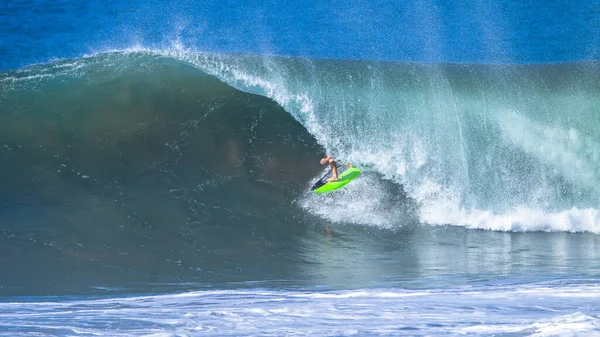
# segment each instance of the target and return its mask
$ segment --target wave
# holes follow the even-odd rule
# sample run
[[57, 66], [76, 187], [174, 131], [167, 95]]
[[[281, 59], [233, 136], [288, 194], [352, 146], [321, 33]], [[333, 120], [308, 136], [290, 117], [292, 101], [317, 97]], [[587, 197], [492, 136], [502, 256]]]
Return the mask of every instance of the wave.
[[[222, 55], [195, 53], [181, 48], [159, 53], [182, 60], [216, 76], [238, 89], [270, 97], [279, 103], [306, 128], [327, 151], [345, 161], [351, 161], [378, 174], [365, 190], [358, 187], [343, 204], [356, 206], [339, 212], [339, 202], [326, 208], [321, 201], [307, 200], [303, 202], [307, 210], [328, 217], [332, 220], [395, 226], [403, 222], [394, 220], [399, 212], [389, 203], [399, 193], [406, 193], [418, 206], [418, 216], [422, 222], [435, 225], [449, 224], [475, 228], [510, 231], [546, 231], [599, 232], [600, 219], [597, 211], [600, 143], [596, 130], [600, 124], [598, 119], [600, 62], [529, 65], [419, 64], [409, 63], [306, 59], [250, 55]], [[399, 186], [394, 192], [375, 187], [382, 178]]]
[[[125, 73], [143, 73], [156, 81], [161, 80], [156, 63], [179, 69], [189, 66], [215, 76], [238, 90], [271, 98], [309, 132], [299, 137], [301, 143], [313, 138], [330, 154], [365, 168], [368, 174], [333, 198], [306, 195], [297, 200], [306, 211], [332, 220], [390, 227], [403, 226], [414, 212], [421, 222], [436, 225], [448, 224], [476, 228], [512, 231], [562, 231], [599, 233], [600, 218], [597, 211], [600, 143], [596, 130], [599, 125], [597, 117], [600, 67], [598, 62], [529, 65], [425, 64], [292, 58], [260, 55], [198, 53], [180, 47], [161, 51], [138, 49], [112, 52], [10, 72], [0, 79], [3, 87], [34, 88], [47, 81], [67, 81], [73, 87], [91, 80], [82, 68], [98, 67], [94, 75], [105, 83]], [[298, 182], [309, 186], [313, 170], [306, 166], [290, 169]], [[139, 132], [145, 127], [133, 126], [136, 117], [128, 117], [126, 135]], [[165, 105], [164, 111], [155, 119], [174, 120], [173, 110]], [[188, 80], [193, 72], [186, 69], [168, 78]], [[276, 150], [287, 155], [281, 162], [304, 162], [290, 152]], [[235, 140], [227, 151], [232, 156], [241, 147]], [[210, 90], [201, 91], [199, 85], [192, 94], [205, 97]], [[131, 153], [131, 163], [148, 164]], [[0, 134], [17, 137], [10, 126]], [[119, 96], [132, 95], [131, 90], [118, 89]], [[322, 151], [312, 144], [313, 160]], [[12, 101], [6, 95], [15, 95], [18, 89], [5, 92], [5, 101]], [[194, 118], [196, 127], [200, 118], [197, 113], [185, 117]], [[180, 90], [191, 92], [192, 81]], [[97, 122], [92, 118], [76, 127]], [[49, 98], [36, 99], [48, 106]], [[199, 142], [189, 135], [185, 142]], [[102, 112], [89, 115], [109, 116]], [[154, 83], [140, 81], [149, 87]], [[172, 100], [173, 107], [182, 104]]]
[[[72, 60], [63, 60], [0, 73], [0, 252], [5, 272], [0, 273], [0, 293], [12, 295], [160, 292], [203, 288], [324, 286], [339, 289], [479, 283], [484, 279], [514, 274], [590, 276], [595, 265], [594, 235], [468, 231], [464, 227], [511, 231], [598, 231], [594, 201], [597, 195], [595, 115], [597, 67], [596, 63], [513, 67], [301, 59], [253, 55], [202, 54], [180, 49], [157, 51], [139, 49], [98, 54]], [[309, 193], [310, 186], [324, 172], [317, 163], [325, 151], [364, 169], [360, 177], [340, 191], [320, 196]], [[425, 225], [453, 224], [450, 228]]]

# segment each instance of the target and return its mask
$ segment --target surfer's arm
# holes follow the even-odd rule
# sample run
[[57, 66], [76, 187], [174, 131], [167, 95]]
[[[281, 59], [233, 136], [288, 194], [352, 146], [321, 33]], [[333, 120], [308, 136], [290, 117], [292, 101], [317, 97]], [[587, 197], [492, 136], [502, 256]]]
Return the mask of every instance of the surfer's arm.
[[331, 156], [327, 156], [323, 158], [320, 161], [321, 165], [324, 165], [332, 160], [332, 157]]

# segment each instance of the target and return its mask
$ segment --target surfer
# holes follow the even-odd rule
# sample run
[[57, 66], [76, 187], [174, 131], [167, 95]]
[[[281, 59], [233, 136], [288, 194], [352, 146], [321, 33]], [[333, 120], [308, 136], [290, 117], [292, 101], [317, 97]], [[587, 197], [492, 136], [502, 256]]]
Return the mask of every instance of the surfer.
[[356, 168], [350, 163], [343, 165], [338, 169], [336, 161], [330, 156], [326, 156], [320, 160], [320, 164], [323, 165], [329, 163], [330, 167], [330, 172], [328, 172], [312, 186], [311, 191], [318, 194], [325, 193], [341, 188], [347, 184], [360, 174], [360, 170]]
[[320, 164], [324, 166], [327, 162], [330, 165], [332, 173], [332, 177], [328, 178], [327, 181], [328, 182], [333, 181], [337, 181], [338, 179], [337, 168], [335, 160], [330, 156], [327, 156], [320, 160]]

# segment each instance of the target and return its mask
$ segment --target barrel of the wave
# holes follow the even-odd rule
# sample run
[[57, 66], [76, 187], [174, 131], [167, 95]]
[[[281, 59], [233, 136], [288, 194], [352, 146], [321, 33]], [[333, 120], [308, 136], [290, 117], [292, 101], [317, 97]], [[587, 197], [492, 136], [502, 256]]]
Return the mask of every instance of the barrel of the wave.
[[357, 168], [347, 164], [338, 167], [338, 180], [334, 181], [327, 181], [328, 178], [332, 177], [333, 173], [330, 171], [316, 182], [311, 189], [314, 193], [321, 194], [333, 191], [339, 189], [343, 187], [356, 178], [361, 172], [358, 168]]

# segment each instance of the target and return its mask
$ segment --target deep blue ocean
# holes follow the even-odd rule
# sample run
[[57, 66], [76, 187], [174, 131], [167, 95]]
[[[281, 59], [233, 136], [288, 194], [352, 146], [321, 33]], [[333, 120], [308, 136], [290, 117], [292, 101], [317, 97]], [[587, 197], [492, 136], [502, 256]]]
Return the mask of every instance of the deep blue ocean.
[[[0, 5], [0, 336], [600, 336], [600, 1], [304, 1], [3, 1]], [[321, 196], [310, 192], [311, 185], [327, 171], [318, 161], [326, 154], [361, 168], [362, 174], [344, 188]]]
[[435, 1], [307, 1], [300, 3], [284, 1], [199, 1], [181, 0], [159, 1], [23, 1], [5, 0], [2, 7], [0, 26], [2, 36], [0, 68], [17, 68], [58, 58], [75, 58], [85, 55], [140, 46], [153, 49], [164, 49], [179, 44], [198, 52], [234, 52], [283, 55], [298, 57], [404, 61], [411, 62], [509, 63], [541, 63], [597, 60], [600, 54], [599, 3], [593, 0], [553, 2], [541, 0], [481, 0], [470, 3]]

